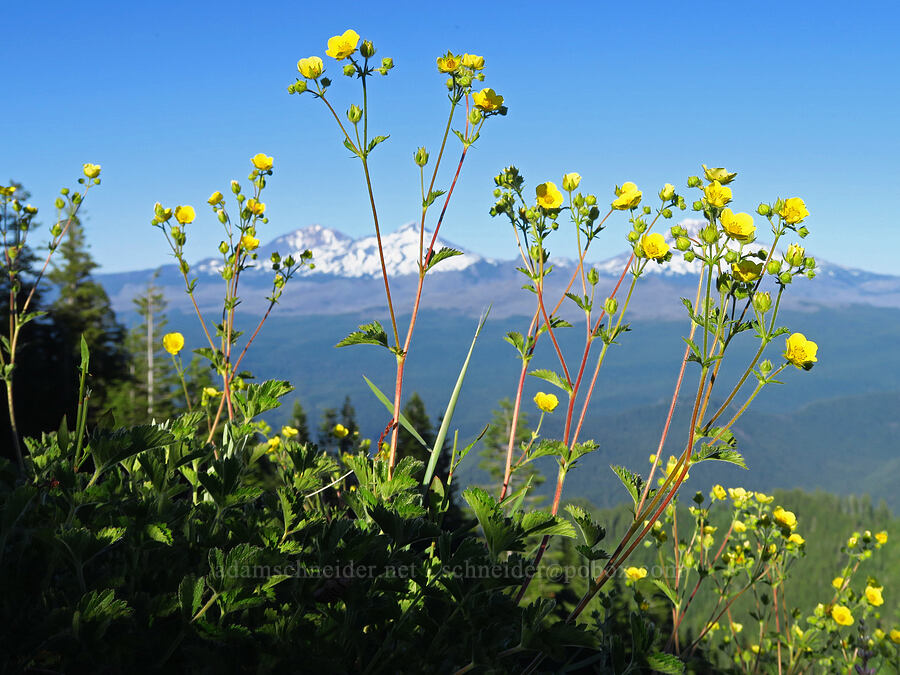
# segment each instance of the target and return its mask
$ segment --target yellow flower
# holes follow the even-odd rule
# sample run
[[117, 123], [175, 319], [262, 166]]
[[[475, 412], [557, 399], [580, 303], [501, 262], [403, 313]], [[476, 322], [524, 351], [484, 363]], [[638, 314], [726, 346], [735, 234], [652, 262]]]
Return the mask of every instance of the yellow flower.
[[802, 333], [794, 333], [786, 339], [786, 351], [783, 356], [795, 367], [810, 370], [817, 361], [817, 343], [807, 340]]
[[558, 404], [558, 399], [554, 394], [550, 394], [539, 392], [534, 396], [534, 402], [541, 411], [551, 413], [554, 411]]
[[338, 438], [341, 439], [345, 438], [349, 433], [349, 430], [341, 424], [336, 424], [332, 430], [332, 434]]
[[718, 182], [722, 185], [725, 185], [733, 181], [737, 174], [736, 172], [729, 172], [724, 168], [709, 168], [705, 165], [702, 165], [703, 170], [706, 177], [709, 182]]
[[794, 529], [798, 523], [794, 513], [786, 510], [779, 506], [773, 511], [773, 517], [777, 523], [790, 529]]
[[712, 493], [713, 497], [720, 500], [724, 500], [727, 496], [727, 492], [723, 486], [717, 483], [712, 489]]
[[281, 434], [287, 438], [291, 438], [295, 437], [300, 433], [297, 429], [291, 426], [282, 426]]
[[246, 251], [252, 251], [259, 247], [259, 239], [254, 237], [249, 234], [246, 234], [241, 237], [240, 243], [242, 248]]
[[881, 606], [883, 602], [882, 592], [883, 588], [867, 585], [865, 592], [865, 596], [868, 603], [873, 606]]
[[360, 37], [354, 30], [349, 29], [341, 35], [335, 36], [328, 38], [326, 54], [327, 55], [338, 60], [343, 60], [353, 54], [356, 50]]
[[437, 66], [439, 71], [443, 73], [452, 73], [456, 71], [461, 64], [460, 57], [457, 56], [448, 51], [446, 55], [437, 59]]
[[792, 625], [792, 631], [796, 636], [797, 638], [802, 640], [804, 636], [804, 632], [802, 628], [797, 624]]
[[846, 606], [840, 605], [835, 605], [831, 610], [831, 616], [839, 625], [848, 626], [852, 625], [854, 621], [850, 610]]
[[724, 206], [732, 200], [732, 193], [731, 189], [723, 185], [718, 181], [714, 181], [704, 189], [704, 192], [707, 203], [711, 206], [720, 208]]
[[732, 622], [731, 624], [731, 628], [735, 633], [739, 633], [742, 631], [743, 627], [744, 626], [740, 623], [736, 622]]
[[274, 158], [270, 156], [267, 156], [263, 153], [258, 153], [251, 160], [253, 164], [258, 170], [263, 171], [271, 170], [273, 166]]
[[796, 533], [792, 533], [788, 539], [789, 542], [799, 545], [803, 545], [805, 543], [805, 539], [800, 535]]
[[553, 182], [549, 181], [536, 186], [537, 205], [547, 209], [555, 209], [560, 207], [563, 202], [563, 197], [561, 193]]
[[774, 496], [768, 496], [761, 492], [756, 492], [755, 497], [758, 502], [762, 504], [768, 504], [774, 502]]
[[185, 342], [183, 335], [178, 332], [173, 332], [165, 335], [162, 340], [163, 348], [170, 354], [175, 355], [179, 353], [183, 347]]
[[664, 201], [667, 202], [673, 199], [675, 195], [675, 188], [673, 184], [666, 183], [659, 193], [659, 197]]
[[735, 520], [733, 524], [733, 528], [736, 533], [742, 533], [746, 532], [747, 528], [744, 522], [739, 520]]
[[190, 206], [176, 206], [174, 213], [176, 219], [179, 223], [184, 224], [192, 223], [195, 218], [195, 210]]
[[641, 240], [641, 247], [644, 253], [648, 258], [655, 259], [660, 259], [666, 256], [669, 250], [669, 246], [665, 241], [663, 235], [658, 233], [644, 234]]
[[272, 452], [280, 447], [281, 443], [281, 439], [277, 436], [267, 440], [268, 452]]
[[629, 181], [624, 183], [621, 187], [617, 187], [615, 190], [617, 197], [611, 204], [612, 208], [619, 210], [627, 210], [635, 207], [640, 203], [642, 196], [642, 192], [637, 187], [635, 183]]
[[782, 208], [778, 213], [784, 221], [790, 224], [796, 224], [802, 222], [809, 214], [809, 213], [802, 198], [795, 197], [784, 200]]
[[888, 539], [888, 535], [886, 531], [882, 531], [875, 534], [875, 538], [879, 544], [885, 544]]
[[562, 179], [562, 185], [563, 189], [569, 192], [576, 190], [580, 184], [581, 178], [580, 174], [574, 172], [565, 174]]
[[896, 629], [892, 629], [890, 632], [890, 638], [894, 643], [899, 644], [900, 644], [900, 630]]
[[762, 269], [762, 263], [756, 264], [749, 260], [742, 260], [732, 265], [732, 271], [735, 278], [742, 282], [752, 282], [760, 276]]
[[265, 211], [266, 205], [254, 198], [247, 199], [246, 205], [252, 214], [259, 216], [263, 215]]
[[480, 70], [484, 68], [484, 58], [481, 56], [465, 53], [462, 57], [461, 62], [463, 66], [475, 70]]
[[755, 654], [759, 654], [760, 650], [760, 646], [756, 644], [750, 646], [751, 651]]
[[92, 179], [98, 177], [101, 171], [101, 167], [102, 166], [88, 163], [84, 163], [83, 166], [83, 172], [87, 178]]
[[883, 640], [885, 636], [885, 632], [882, 629], [878, 628], [874, 630], [874, 637], [879, 640]]
[[734, 500], [737, 506], [739, 502], [743, 502], [749, 495], [745, 489], [741, 487], [736, 488], [729, 488], [728, 491], [729, 496]]
[[208, 200], [208, 204], [214, 206], [224, 201], [224, 198], [222, 193], [218, 191], [214, 191]]
[[504, 100], [503, 96], [499, 95], [491, 88], [485, 88], [473, 94], [473, 101], [476, 107], [488, 112], [499, 110], [502, 105]]
[[625, 574], [628, 580], [635, 582], [646, 577], [648, 573], [647, 569], [643, 567], [632, 567], [625, 568]]
[[729, 237], [741, 241], [745, 241], [753, 238], [756, 229], [753, 223], [753, 219], [751, 215], [747, 213], [733, 213], [730, 208], [725, 208], [721, 214], [721, 222], [724, 230]]
[[840, 590], [844, 583], [844, 578], [841, 576], [836, 576], [832, 581], [832, 586], [836, 589]]
[[324, 69], [324, 64], [321, 58], [314, 56], [309, 57], [298, 60], [297, 65], [298, 70], [303, 77], [307, 79], [316, 79], [321, 75]]

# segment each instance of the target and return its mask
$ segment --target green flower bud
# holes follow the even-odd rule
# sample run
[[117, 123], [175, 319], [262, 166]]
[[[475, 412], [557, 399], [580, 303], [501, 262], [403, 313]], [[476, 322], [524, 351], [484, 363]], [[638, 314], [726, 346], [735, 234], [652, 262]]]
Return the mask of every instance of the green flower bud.
[[343, 74], [346, 76], [351, 77], [356, 74], [356, 69], [354, 65], [350, 64], [346, 64], [343, 68]]
[[280, 254], [277, 252], [273, 252], [270, 257], [271, 262], [274, 263], [280, 263], [281, 259]]
[[779, 275], [779, 279], [782, 284], [786, 285], [792, 283], [792, 275], [788, 272], [784, 272]]
[[285, 284], [285, 278], [280, 274], [276, 274], [274, 280], [273, 285], [274, 283], [275, 288], [283, 288]]
[[772, 275], [776, 275], [780, 273], [782, 265], [781, 261], [773, 259], [768, 262], [766, 268], [767, 272]]
[[596, 285], [599, 281], [599, 274], [596, 268], [591, 268], [588, 273], [587, 276], [588, 281], [592, 286]]
[[64, 207], [65, 203], [63, 199], [59, 197], [57, 197], [54, 204], [57, 209], [61, 209]]
[[684, 259], [686, 262], [690, 262], [694, 261], [695, 257], [694, 251], [688, 250], [684, 252]]
[[474, 106], [469, 113], [469, 122], [474, 126], [480, 122], [482, 118], [482, 114], [481, 110]]
[[423, 167], [427, 164], [429, 159], [429, 155], [424, 146], [419, 148], [414, 155], [414, 160], [417, 166]]
[[703, 206], [702, 202], [698, 200], [698, 201], [693, 202], [692, 207], [693, 210], [698, 212], [703, 210]]
[[219, 252], [224, 255], [228, 252], [229, 248], [229, 246], [227, 242], [223, 241], [221, 241], [218, 247]]
[[640, 238], [640, 234], [632, 229], [627, 235], [627, 240], [631, 243], [635, 243]]
[[705, 227], [700, 231], [700, 235], [701, 241], [707, 244], [712, 244], [717, 242], [719, 238], [719, 233], [716, 227], [711, 225]]
[[227, 216], [224, 210], [225, 209], [221, 209], [216, 212], [217, 216], [217, 220], [218, 219], [220, 223], [225, 224], [227, 221]]
[[756, 294], [753, 298], [753, 305], [756, 310], [762, 313], [766, 313], [771, 308], [772, 304], [771, 295], [767, 292], [762, 292]]
[[667, 219], [673, 218], [672, 217], [672, 210], [667, 208], [662, 210], [662, 216]]
[[60, 194], [64, 196], [65, 196], [69, 194], [69, 189], [67, 188], [63, 188], [60, 190]]
[[767, 359], [762, 362], [759, 367], [761, 373], [766, 374], [773, 370], [773, 365], [771, 361]]
[[376, 49], [371, 41], [365, 39], [359, 47], [360, 55], [366, 58], [370, 58], [375, 55]]
[[321, 79], [321, 83], [324, 89], [330, 86], [331, 82], [330, 78], [324, 77], [322, 78]]
[[647, 224], [643, 220], [639, 219], [634, 222], [633, 227], [636, 232], [643, 233], [647, 228]]
[[585, 204], [589, 206], [593, 206], [597, 204], [597, 199], [596, 195], [590, 194], [585, 197]]
[[584, 205], [585, 201], [583, 195], [579, 193], [573, 199], [573, 205], [577, 208], [581, 209]]
[[700, 178], [697, 176], [690, 176], [687, 182], [687, 187], [692, 188], [700, 187], [702, 183]]
[[240, 194], [241, 189], [240, 185], [237, 181], [233, 180], [231, 182], [231, 190], [236, 196], [239, 192]]
[[182, 273], [186, 275], [189, 272], [190, 268], [189, 264], [184, 260], [181, 260], [179, 266]]
[[682, 251], [686, 251], [690, 248], [691, 244], [690, 240], [686, 237], [680, 236], [676, 238], [675, 244], [678, 250]]
[[811, 257], [806, 257], [803, 261], [803, 265], [808, 269], [814, 269], [816, 265], [815, 258]]
[[605, 300], [604, 309], [608, 315], [612, 315], [616, 313], [618, 308], [618, 301], [614, 298], [610, 297]]
[[733, 250], [728, 250], [725, 255], [725, 261], [730, 264], [737, 262], [739, 256], [737, 252]]
[[649, 215], [650, 214], [652, 210], [651, 207], [645, 205], [643, 208], [643, 212], [645, 215]]
[[765, 203], [760, 203], [757, 209], [757, 213], [762, 216], [768, 216], [771, 211], [771, 206]]
[[796, 231], [801, 238], [805, 238], [809, 234], [809, 230], [808, 230], [805, 226]]
[[61, 235], [62, 231], [62, 227], [58, 222], [51, 227], [51, 234], [53, 237], [57, 237]]
[[452, 77], [451, 77], [447, 79], [446, 83], [445, 83], [448, 89], [452, 90], [454, 86], [454, 81]]
[[307, 85], [306, 81], [302, 80], [298, 80], [293, 86], [294, 91], [293, 93], [301, 94], [307, 90]]
[[382, 60], [382, 68], [386, 70], [390, 70], [394, 67], [394, 63], [392, 57], [384, 57]]
[[354, 124], [358, 123], [362, 117], [362, 110], [354, 104], [350, 106], [347, 112], [347, 117], [350, 122]]

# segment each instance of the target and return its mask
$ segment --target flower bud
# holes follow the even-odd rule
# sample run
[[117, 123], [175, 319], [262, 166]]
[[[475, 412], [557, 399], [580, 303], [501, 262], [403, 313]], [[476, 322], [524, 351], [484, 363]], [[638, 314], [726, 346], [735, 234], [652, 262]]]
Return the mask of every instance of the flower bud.
[[808, 269], [814, 269], [816, 265], [816, 263], [815, 258], [811, 257], [806, 257], [803, 262], [804, 266]]
[[627, 234], [627, 240], [631, 243], [637, 242], [640, 237], [640, 233], [637, 232], [633, 230]]
[[58, 223], [57, 223], [52, 226], [51, 230], [51, 235], [54, 237], [59, 237], [62, 232], [62, 226]]
[[236, 180], [232, 180], [231, 183], [231, 190], [236, 196], [239, 192], [240, 194], [241, 189], [240, 185]]
[[712, 244], [717, 242], [719, 237], [719, 233], [715, 226], [711, 225], [705, 227], [700, 231], [700, 235], [701, 241], [707, 244]]
[[690, 262], [694, 261], [695, 257], [694, 251], [688, 250], [684, 252], [684, 258], [685, 262]]
[[322, 78], [321, 79], [321, 83], [324, 89], [330, 86], [331, 82], [330, 78], [324, 77]]
[[618, 308], [618, 303], [616, 299], [612, 297], [610, 297], [605, 300], [604, 307], [605, 312], [606, 311], [607, 315], [611, 315], [615, 314]]
[[690, 176], [687, 182], [687, 187], [692, 188], [700, 187], [702, 183], [700, 178], [697, 176]]
[[739, 257], [737, 252], [733, 250], [729, 249], [725, 255], [725, 261], [730, 264], [737, 262]]
[[356, 73], [356, 69], [354, 65], [347, 63], [343, 68], [343, 74], [348, 77], [352, 77]]
[[794, 244], [789, 245], [784, 257], [785, 261], [789, 263], [792, 266], [798, 267], [803, 265], [805, 254], [804, 248]]
[[675, 244], [677, 249], [681, 251], [686, 251], [690, 248], [691, 244], [690, 240], [686, 237], [680, 236], [676, 238]]
[[766, 268], [767, 272], [772, 275], [776, 275], [780, 273], [782, 265], [781, 261], [772, 259], [768, 262]]
[[55, 200], [54, 204], [57, 209], [61, 209], [64, 207], [65, 203], [63, 199], [59, 197]]
[[703, 210], [703, 206], [702, 202], [698, 200], [698, 201], [693, 202], [692, 207], [693, 210], [698, 212]]
[[481, 110], [477, 107], [473, 107], [470, 112], [468, 117], [469, 123], [474, 126], [478, 125], [482, 118], [482, 114]]
[[571, 192], [577, 189], [581, 180], [581, 176], [577, 173], [565, 173], [562, 179], [562, 186], [565, 191]]
[[770, 294], [767, 292], [762, 292], [754, 295], [753, 300], [753, 305], [756, 310], [762, 313], [766, 313], [771, 308], [772, 302]]
[[274, 280], [274, 286], [277, 288], [282, 288], [285, 284], [285, 280], [282, 274], [276, 274]]
[[375, 55], [376, 49], [371, 41], [365, 39], [359, 47], [360, 55], [366, 58], [370, 58]]
[[671, 209], [667, 208], [663, 209], [661, 213], [664, 218], [668, 219], [672, 218], [672, 213]]
[[596, 195], [590, 194], [585, 197], [585, 204], [589, 206], [593, 206], [597, 204], [597, 199]]
[[306, 81], [302, 80], [298, 80], [292, 87], [294, 92], [290, 92], [290, 87], [289, 90], [290, 93], [294, 93], [301, 94], [307, 90], [307, 85]]
[[792, 283], [792, 275], [788, 272], [784, 272], [779, 275], [779, 280], [782, 284], [786, 285]]
[[221, 275], [223, 279], [227, 281], [231, 279], [233, 275], [233, 269], [231, 266], [227, 266], [222, 270]]
[[217, 218], [221, 224], [225, 224], [227, 221], [227, 217], [225, 212], [224, 209], [221, 209], [216, 212], [217, 216]]
[[384, 57], [382, 60], [382, 68], [386, 70], [390, 70], [394, 67], [394, 63], [392, 57]]
[[659, 197], [660, 197], [662, 201], [667, 202], [671, 201], [675, 195], [675, 189], [673, 184], [666, 183], [659, 193]]
[[757, 209], [757, 213], [762, 216], [768, 216], [771, 212], [771, 206], [765, 203], [760, 203]]
[[[573, 199], [573, 205], [575, 208], [582, 209], [584, 205], [585, 201], [583, 195], [579, 193]], [[584, 209], [586, 213], [588, 209]]]
[[591, 268], [588, 273], [587, 276], [588, 281], [592, 286], [596, 285], [599, 281], [599, 274], [596, 268]]
[[347, 112], [347, 117], [350, 122], [354, 124], [358, 123], [362, 117], [362, 110], [354, 104], [350, 106]]
[[761, 373], [766, 374], [773, 370], [773, 365], [771, 361], [767, 359], [762, 362], [759, 367]]

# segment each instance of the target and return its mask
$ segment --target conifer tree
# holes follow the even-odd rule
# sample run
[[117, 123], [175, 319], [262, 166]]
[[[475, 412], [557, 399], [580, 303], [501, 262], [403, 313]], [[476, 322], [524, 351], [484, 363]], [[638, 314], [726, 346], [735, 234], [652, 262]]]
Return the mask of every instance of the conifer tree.
[[[503, 483], [509, 438], [512, 424], [513, 406], [509, 398], [503, 398], [498, 402], [499, 408], [492, 411], [492, 418], [487, 432], [482, 440], [481, 461], [478, 466], [489, 475], [493, 489], [498, 492]], [[544, 482], [544, 475], [530, 462], [512, 473], [507, 495], [520, 488], [532, 477], [532, 485], [536, 486]], [[528, 427], [528, 414], [520, 410], [517, 420], [512, 462], [514, 466], [521, 455], [523, 445], [531, 439], [531, 433]]]
[[291, 418], [289, 425], [297, 429], [298, 433], [294, 440], [300, 443], [307, 443], [311, 440], [308, 427], [306, 413], [299, 400], [295, 400], [293, 406]]
[[[63, 375], [73, 377], [80, 360], [80, 339], [83, 334], [90, 350], [90, 385], [91, 391], [90, 410], [94, 419], [108, 408], [111, 394], [121, 382], [128, 379], [128, 356], [125, 346], [125, 328], [118, 323], [105, 290], [90, 275], [97, 266], [89, 252], [80, 218], [75, 216], [54, 259], [54, 266], [48, 277], [57, 287], [59, 295], [50, 310], [61, 341], [65, 346], [62, 357]], [[65, 409], [74, 411], [76, 405], [75, 396], [69, 396]]]

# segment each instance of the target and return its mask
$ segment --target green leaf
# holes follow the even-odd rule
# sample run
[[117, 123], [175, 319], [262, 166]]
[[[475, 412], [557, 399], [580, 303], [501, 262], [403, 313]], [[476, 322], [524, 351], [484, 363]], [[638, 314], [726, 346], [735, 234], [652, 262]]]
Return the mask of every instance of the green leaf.
[[148, 536], [152, 539], [168, 546], [172, 546], [174, 541], [171, 530], [165, 523], [151, 523], [146, 526], [145, 531]]
[[447, 247], [443, 247], [431, 256], [426, 266], [426, 272], [432, 269], [437, 264], [443, 260], [463, 254], [462, 251]]
[[89, 365], [90, 356], [89, 347], [82, 333], [80, 344], [81, 364], [80, 366], [82, 371], [87, 370]]
[[528, 461], [542, 457], [551, 456], [562, 457], [566, 454], [568, 449], [565, 443], [559, 440], [549, 439], [541, 439], [538, 444], [528, 455]]
[[586, 545], [592, 549], [601, 541], [606, 537], [606, 530], [592, 519], [582, 507], [570, 504], [565, 509], [575, 521], [578, 526]]
[[526, 514], [522, 517], [521, 526], [524, 531], [524, 535], [528, 536], [538, 534], [547, 536], [552, 535], [563, 536], [571, 538], [575, 537], [575, 530], [570, 522], [559, 517], [543, 511], [534, 511]]
[[684, 663], [675, 655], [661, 652], [657, 652], [647, 657], [647, 665], [656, 672], [662, 673], [666, 675], [681, 675], [684, 671]]
[[375, 147], [381, 143], [389, 138], [389, 135], [385, 136], [377, 136], [372, 139], [369, 143], [367, 147], [366, 154], [370, 153]]
[[521, 529], [515, 526], [511, 519], [503, 515], [497, 502], [482, 488], [470, 487], [463, 492], [463, 496], [472, 509], [483, 531], [488, 548], [493, 558], [497, 559], [502, 552], [509, 551], [524, 551], [524, 544]]
[[643, 479], [639, 475], [632, 472], [622, 466], [610, 466], [617, 475], [636, 504], [640, 498], [640, 492], [643, 485]]
[[651, 579], [650, 581], [670, 600], [675, 607], [679, 606], [678, 598], [675, 591], [666, 584], [663, 580], [657, 579]]
[[566, 463], [570, 464], [584, 455], [598, 450], [600, 446], [591, 440], [589, 440], [574, 445]]
[[432, 190], [429, 194], [427, 198], [423, 202], [423, 208], [427, 208], [431, 206], [436, 199], [447, 192], [443, 190]]
[[344, 139], [343, 144], [349, 151], [359, 158], [359, 153], [352, 142], [348, 139]]
[[360, 344], [370, 344], [383, 347], [388, 348], [388, 337], [382, 325], [377, 321], [372, 321], [371, 323], [360, 325], [357, 330], [351, 333], [337, 344], [336, 347], [341, 347]]
[[538, 369], [529, 373], [530, 375], [546, 381], [560, 388], [570, 394], [573, 388], [561, 378], [558, 374], [551, 370], [547, 369]]
[[[394, 408], [393, 404], [381, 390], [364, 375], [363, 378], [375, 395], [385, 406], [390, 414], [394, 416]], [[406, 417], [400, 412], [398, 422], [407, 431], [427, 450], [431, 449], [418, 432], [414, 428]]]
[[455, 385], [444, 413], [441, 425], [436, 436], [423, 479], [423, 485], [427, 486], [431, 481], [447, 432], [449, 428], [467, 371], [468, 366], [480, 333], [486, 322], [491, 309], [490, 305], [479, 323], [467, 354], [462, 366]]
[[566, 292], [565, 295], [574, 302], [577, 306], [583, 310], [585, 310], [590, 301], [587, 296], [578, 296], [570, 292]]
[[715, 460], [722, 461], [734, 464], [748, 470], [748, 468], [742, 455], [737, 451], [718, 445], [712, 446], [708, 444], [704, 444], [700, 450], [692, 456], [691, 461], [694, 463], [709, 460]]
[[249, 384], [245, 392], [237, 391], [232, 392], [233, 402], [245, 421], [249, 421], [258, 416], [281, 405], [280, 398], [294, 390], [288, 381], [276, 380], [270, 380], [259, 384]]

